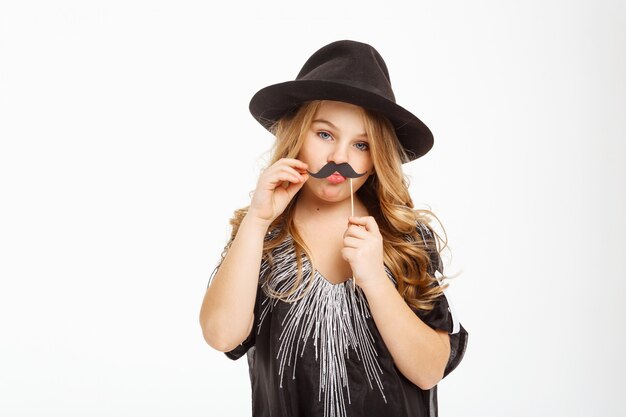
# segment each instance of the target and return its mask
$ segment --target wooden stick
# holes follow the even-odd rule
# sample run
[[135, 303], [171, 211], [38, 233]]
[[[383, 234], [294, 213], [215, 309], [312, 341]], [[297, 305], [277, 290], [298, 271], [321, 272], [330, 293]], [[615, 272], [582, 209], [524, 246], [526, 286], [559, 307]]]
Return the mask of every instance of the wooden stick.
[[[354, 207], [353, 188], [353, 180], [354, 179], [350, 178], [350, 183], [351, 203], [351, 214], [354, 218]], [[353, 274], [353, 290], [357, 289], [356, 288], [356, 278]]]
[[353, 189], [353, 180], [354, 179], [350, 178], [350, 183], [351, 201], [351, 215], [354, 216], [354, 206]]

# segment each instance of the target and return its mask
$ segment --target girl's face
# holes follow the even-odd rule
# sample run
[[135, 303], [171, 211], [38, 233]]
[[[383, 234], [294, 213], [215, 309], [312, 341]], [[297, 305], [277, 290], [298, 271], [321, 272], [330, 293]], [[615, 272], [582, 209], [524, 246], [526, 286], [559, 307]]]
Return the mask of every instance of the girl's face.
[[[304, 140], [298, 156], [300, 160], [308, 164], [310, 172], [317, 172], [329, 162], [339, 164], [347, 162], [357, 173], [367, 173], [361, 177], [353, 178], [353, 189], [355, 193], [364, 184], [374, 168], [369, 143], [369, 139], [366, 134], [363, 119], [364, 115], [359, 107], [351, 104], [333, 101], [325, 101], [320, 104], [309, 129], [305, 134]], [[337, 202], [350, 198], [350, 179], [337, 175], [332, 175], [328, 178], [318, 179], [311, 177], [304, 185], [302, 191], [306, 193], [311, 193], [322, 200], [330, 202]]]

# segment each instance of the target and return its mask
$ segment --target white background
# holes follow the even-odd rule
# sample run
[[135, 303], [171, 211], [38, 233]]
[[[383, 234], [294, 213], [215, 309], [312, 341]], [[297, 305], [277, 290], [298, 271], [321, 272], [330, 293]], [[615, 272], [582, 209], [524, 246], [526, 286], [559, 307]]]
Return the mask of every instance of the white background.
[[459, 274], [451, 288], [452, 301], [471, 337], [464, 363], [440, 384], [440, 416], [625, 416], [625, 330], [626, 186], [626, 4], [622, 1], [482, 1], [410, 2], [234, 2], [212, 6], [207, 1], [1, 1], [0, 7], [0, 416], [249, 416], [250, 389], [245, 359], [234, 362], [205, 345], [197, 318], [207, 281], [230, 231], [228, 220], [234, 209], [246, 205], [272, 139], [248, 114], [248, 100], [261, 87], [294, 78], [303, 63], [317, 48], [337, 39], [355, 39], [374, 45], [387, 60], [398, 102], [418, 115], [434, 132], [436, 144], [428, 155], [406, 166], [415, 205], [435, 211], [447, 231], [451, 250], [445, 259], [447, 274]]

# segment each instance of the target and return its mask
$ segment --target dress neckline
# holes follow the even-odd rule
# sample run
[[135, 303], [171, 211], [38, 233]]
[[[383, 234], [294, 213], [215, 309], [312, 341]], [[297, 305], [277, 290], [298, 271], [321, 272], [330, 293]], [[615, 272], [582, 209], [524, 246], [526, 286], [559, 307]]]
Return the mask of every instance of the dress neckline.
[[[349, 277], [342, 281], [337, 283], [334, 283], [328, 280], [319, 270], [315, 269], [315, 274], [329, 285], [334, 286], [339, 286], [344, 285], [350, 281], [353, 281], [354, 279], [353, 277]], [[310, 264], [310, 262], [307, 258], [307, 262], [309, 262]]]

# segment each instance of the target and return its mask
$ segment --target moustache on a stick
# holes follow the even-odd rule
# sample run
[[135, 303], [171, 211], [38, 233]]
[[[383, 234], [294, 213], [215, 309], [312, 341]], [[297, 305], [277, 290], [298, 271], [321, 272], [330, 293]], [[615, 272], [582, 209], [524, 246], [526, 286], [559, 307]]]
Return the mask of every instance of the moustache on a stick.
[[[342, 175], [343, 177], [350, 178], [350, 189], [351, 209], [351, 213], [354, 217], [354, 194], [353, 190], [352, 179], [360, 177], [366, 174], [368, 172], [362, 173], [358, 173], [347, 163], [343, 163], [337, 164], [331, 161], [325, 165], [316, 173], [306, 170], [313, 177], [319, 179], [327, 178], [328, 177], [336, 172]], [[353, 290], [356, 286], [356, 277], [353, 277]]]
[[346, 162], [338, 164], [331, 161], [325, 165], [316, 173], [307, 170], [310, 175], [315, 178], [320, 179], [326, 178], [336, 172], [347, 178], [357, 178], [362, 176], [367, 173], [358, 173]]

